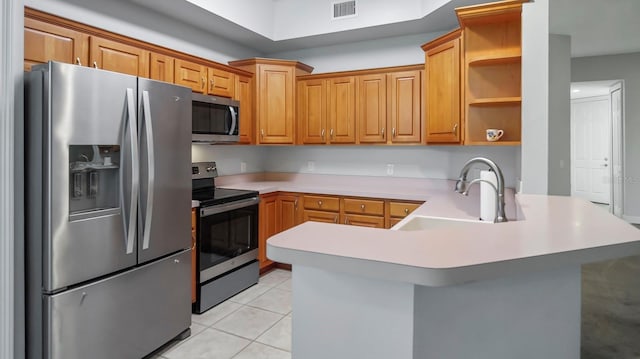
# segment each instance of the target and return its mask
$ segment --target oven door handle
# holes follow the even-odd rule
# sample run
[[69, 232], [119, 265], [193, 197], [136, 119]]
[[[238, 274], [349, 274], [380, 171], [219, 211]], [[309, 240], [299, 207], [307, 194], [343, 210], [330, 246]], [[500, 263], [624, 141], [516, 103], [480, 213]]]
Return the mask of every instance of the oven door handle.
[[242, 208], [258, 204], [260, 200], [259, 197], [252, 197], [252, 198], [244, 200], [206, 207], [200, 209], [200, 216], [204, 217], [225, 212]]

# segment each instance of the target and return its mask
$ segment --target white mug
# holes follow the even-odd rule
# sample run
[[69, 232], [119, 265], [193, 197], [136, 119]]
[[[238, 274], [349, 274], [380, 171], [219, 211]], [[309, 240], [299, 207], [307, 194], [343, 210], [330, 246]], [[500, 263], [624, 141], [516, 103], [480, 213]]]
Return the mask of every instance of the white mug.
[[486, 135], [487, 141], [488, 141], [492, 142], [497, 141], [503, 136], [504, 132], [503, 130], [499, 129], [487, 129], [486, 131]]

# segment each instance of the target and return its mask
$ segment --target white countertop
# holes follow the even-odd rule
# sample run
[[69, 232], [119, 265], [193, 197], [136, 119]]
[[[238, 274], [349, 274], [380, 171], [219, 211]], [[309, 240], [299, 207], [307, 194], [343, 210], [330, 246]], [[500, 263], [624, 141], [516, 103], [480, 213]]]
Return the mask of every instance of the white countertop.
[[[325, 223], [307, 222], [272, 237], [267, 241], [267, 256], [273, 260], [294, 265], [299, 264], [383, 279], [409, 282], [429, 286], [444, 286], [535, 271], [549, 270], [567, 265], [574, 265], [632, 255], [640, 254], [640, 230], [586, 201], [571, 197], [528, 195], [518, 195], [516, 202], [507, 201], [507, 217], [518, 220], [496, 224], [474, 223], [464, 226], [418, 231], [395, 231]], [[479, 211], [477, 189], [467, 198], [452, 191], [454, 181], [387, 178], [383, 177], [362, 178], [354, 176], [293, 175], [289, 179], [247, 181], [243, 183], [226, 183], [224, 187], [254, 189], [262, 192], [285, 191], [418, 200], [428, 201], [409, 216], [432, 216], [467, 219], [477, 219]]]

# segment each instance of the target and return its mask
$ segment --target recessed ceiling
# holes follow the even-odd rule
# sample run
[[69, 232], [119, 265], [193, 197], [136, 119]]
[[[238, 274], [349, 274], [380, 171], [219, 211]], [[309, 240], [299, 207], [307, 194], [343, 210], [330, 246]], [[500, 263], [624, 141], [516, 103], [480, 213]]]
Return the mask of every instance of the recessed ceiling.
[[609, 81], [602, 81], [580, 82], [575, 82], [571, 83], [571, 91], [570, 98], [573, 99], [591, 97], [599, 96], [608, 95], [611, 87], [621, 81], [617, 80], [613, 80]]
[[358, 0], [358, 17], [341, 20], [330, 20], [330, 6], [334, 0], [237, 0], [230, 2], [203, 0], [128, 0], [140, 5], [190, 24], [201, 29], [267, 54], [271, 53], [392, 37], [450, 30], [458, 26], [454, 8], [482, 3], [487, 0]]

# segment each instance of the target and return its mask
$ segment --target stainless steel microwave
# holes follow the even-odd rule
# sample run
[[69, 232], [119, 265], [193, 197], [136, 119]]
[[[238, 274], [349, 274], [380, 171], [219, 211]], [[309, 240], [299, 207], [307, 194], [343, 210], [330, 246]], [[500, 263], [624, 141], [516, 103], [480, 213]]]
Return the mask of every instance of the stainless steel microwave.
[[239, 138], [239, 102], [228, 98], [208, 96], [194, 93], [192, 96], [192, 142], [203, 143], [238, 142]]

